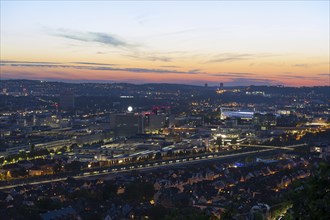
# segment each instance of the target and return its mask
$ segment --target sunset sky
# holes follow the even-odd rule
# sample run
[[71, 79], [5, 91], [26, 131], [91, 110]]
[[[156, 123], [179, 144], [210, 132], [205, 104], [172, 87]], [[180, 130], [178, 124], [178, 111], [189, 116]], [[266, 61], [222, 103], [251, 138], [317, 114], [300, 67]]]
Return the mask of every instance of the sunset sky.
[[222, 81], [225, 85], [273, 85], [302, 86], [329, 85], [329, 61], [330, 57], [329, 32], [329, 1], [208, 1], [167, 1], [140, 1], [98, 1], [1, 1], [1, 79], [30, 79], [77, 82], [128, 82], [135, 83], [160, 82], [202, 85], [206, 83], [217, 86]]

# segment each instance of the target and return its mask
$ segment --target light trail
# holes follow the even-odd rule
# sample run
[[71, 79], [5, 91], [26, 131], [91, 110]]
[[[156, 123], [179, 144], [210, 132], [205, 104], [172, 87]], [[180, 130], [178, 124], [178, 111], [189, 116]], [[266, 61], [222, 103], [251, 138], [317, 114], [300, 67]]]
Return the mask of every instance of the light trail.
[[[246, 155], [262, 153], [274, 151], [276, 149], [264, 149], [260, 150], [251, 151], [247, 152], [237, 153], [226, 155], [211, 154], [207, 155], [197, 155], [193, 157], [183, 158], [164, 161], [151, 162], [146, 164], [136, 166], [132, 164], [120, 167], [112, 168], [106, 168], [101, 171], [87, 171], [83, 173], [76, 175], [70, 177], [77, 179], [81, 179], [100, 176], [103, 176], [111, 174], [118, 173], [128, 172], [136, 170], [148, 170], [160, 168], [165, 167], [176, 166], [180, 166], [190, 164], [216, 160], [223, 159], [238, 157]], [[64, 181], [69, 177], [62, 177], [60, 178], [55, 178], [47, 180], [34, 181], [17, 184], [4, 186], [0, 186], [0, 190], [4, 190], [26, 185], [34, 185], [51, 183], [52, 182]]]

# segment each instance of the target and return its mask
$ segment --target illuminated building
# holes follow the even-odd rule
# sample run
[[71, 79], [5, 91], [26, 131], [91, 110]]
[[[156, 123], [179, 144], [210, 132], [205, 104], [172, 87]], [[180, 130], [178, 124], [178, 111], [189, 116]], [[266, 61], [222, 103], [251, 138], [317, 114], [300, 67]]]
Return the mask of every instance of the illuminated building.
[[143, 133], [144, 129], [144, 126], [143, 119], [142, 115], [138, 114], [130, 113], [115, 114], [110, 115], [110, 128], [114, 130], [116, 136], [123, 137], [127, 137], [134, 136], [139, 133]]
[[276, 116], [273, 114], [269, 113], [265, 114], [255, 113], [254, 115], [253, 122], [256, 129], [261, 130], [269, 130], [276, 126]]
[[157, 130], [163, 128], [165, 126], [165, 122], [166, 116], [164, 115], [150, 115], [149, 118], [149, 129], [152, 130]]

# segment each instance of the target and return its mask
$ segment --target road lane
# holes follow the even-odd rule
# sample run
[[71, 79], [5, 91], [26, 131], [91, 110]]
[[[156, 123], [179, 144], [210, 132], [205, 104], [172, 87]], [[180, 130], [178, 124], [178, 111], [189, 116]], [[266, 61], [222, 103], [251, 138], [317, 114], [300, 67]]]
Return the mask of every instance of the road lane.
[[[70, 176], [76, 179], [81, 179], [94, 177], [101, 176], [105, 176], [111, 174], [127, 172], [138, 170], [140, 171], [156, 169], [164, 167], [180, 166], [208, 161], [212, 161], [231, 158], [239, 157], [251, 154], [255, 154], [269, 152], [274, 151], [280, 149], [264, 149], [260, 150], [252, 151], [247, 152], [237, 153], [226, 155], [221, 155], [213, 154], [202, 156], [198, 156], [171, 160], [167, 161], [168, 163], [159, 162], [159, 161], [155, 162], [151, 162], [141, 166], [141, 165], [136, 166], [131, 164], [126, 166], [114, 168], [106, 168], [101, 171], [92, 171], [88, 172], [88, 171], [78, 175]], [[17, 184], [12, 185], [0, 186], [0, 190], [4, 190], [26, 185], [33, 185], [44, 184], [54, 182], [63, 181], [67, 179], [67, 177], [63, 177], [59, 178], [56, 178], [48, 180], [34, 181]]]

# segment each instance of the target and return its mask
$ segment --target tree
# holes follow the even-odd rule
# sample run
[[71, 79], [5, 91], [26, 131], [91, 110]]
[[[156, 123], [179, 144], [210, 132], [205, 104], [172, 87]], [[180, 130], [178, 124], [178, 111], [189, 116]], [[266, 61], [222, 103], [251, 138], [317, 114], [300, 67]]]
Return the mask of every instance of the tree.
[[0, 164], [3, 164], [5, 159], [4, 157], [0, 157]]
[[216, 145], [222, 146], [222, 138], [221, 137], [217, 137], [216, 141]]
[[247, 156], [245, 159], [245, 163], [251, 163], [255, 161], [255, 158], [251, 156]]
[[329, 214], [330, 206], [330, 192], [330, 165], [325, 163], [320, 165], [320, 167], [313, 177], [312, 177], [305, 183], [296, 188], [301, 190], [295, 190], [290, 193], [289, 198], [292, 203], [292, 207], [287, 213], [285, 217], [288, 219], [292, 218], [295, 219], [330, 219], [330, 212]]
[[155, 160], [161, 160], [162, 158], [162, 156], [160, 152], [157, 152], [155, 156]]
[[220, 219], [223, 220], [229, 220], [234, 219], [235, 214], [237, 213], [233, 206], [232, 205], [228, 207], [227, 207], [223, 213], [221, 214]]
[[114, 194], [115, 196], [118, 188], [118, 186], [113, 183], [110, 182], [106, 182], [103, 187], [103, 200], [107, 200], [111, 198]]
[[70, 163], [65, 165], [65, 170], [68, 171], [77, 171], [81, 170], [82, 166], [83, 168], [83, 163], [78, 161], [73, 161]]
[[152, 206], [149, 210], [148, 208], [148, 215], [150, 218], [151, 219], [163, 219], [169, 211], [170, 210], [168, 210], [162, 206], [158, 205], [157, 205], [153, 207]]
[[53, 169], [54, 173], [58, 173], [61, 172], [62, 168], [62, 166], [61, 165], [57, 163], [57, 164], [54, 165]]
[[167, 156], [169, 157], [172, 157], [173, 156], [173, 152], [174, 151], [170, 150], [167, 152]]
[[131, 200], [133, 200], [141, 202], [151, 200], [154, 194], [154, 189], [153, 184], [152, 184], [149, 182], [140, 182], [136, 183], [130, 183], [125, 187], [125, 191], [124, 195], [125, 199], [133, 201]]
[[31, 144], [30, 149], [32, 151], [36, 150], [35, 149], [35, 144]]
[[61, 208], [61, 203], [58, 201], [53, 200], [49, 198], [42, 198], [44, 199], [40, 199], [35, 202], [36, 205], [39, 209], [44, 210], [52, 210]]
[[172, 210], [162, 219], [167, 220], [209, 220], [210, 218], [210, 216], [204, 212], [198, 209], [192, 208], [188, 207], [190, 208], [174, 209]]
[[20, 219], [40, 219], [40, 216], [38, 211], [34, 209], [30, 209], [32, 208], [24, 205], [22, 206], [21, 206], [17, 209], [17, 213], [18, 213], [23, 217]]

